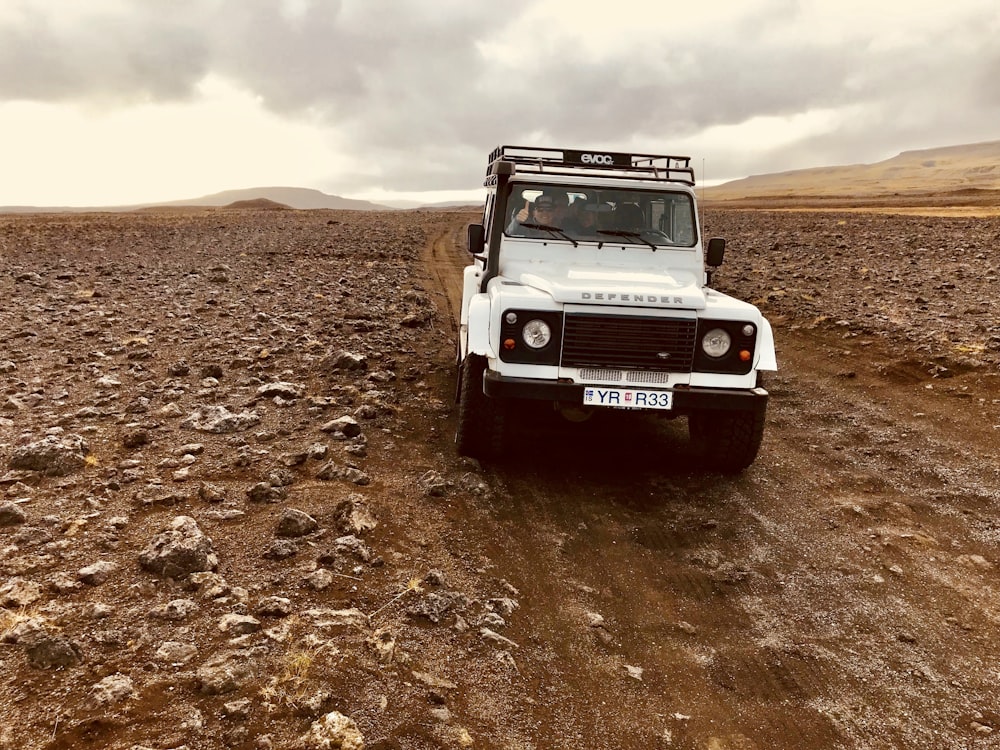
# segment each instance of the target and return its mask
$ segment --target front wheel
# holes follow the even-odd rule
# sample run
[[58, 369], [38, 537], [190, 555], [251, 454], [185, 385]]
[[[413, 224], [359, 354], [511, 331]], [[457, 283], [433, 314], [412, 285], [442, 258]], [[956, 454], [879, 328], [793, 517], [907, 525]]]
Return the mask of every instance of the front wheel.
[[504, 447], [505, 415], [501, 404], [495, 399], [487, 397], [483, 389], [483, 378], [486, 368], [486, 361], [483, 356], [469, 354], [460, 365], [459, 375], [458, 424], [455, 438], [457, 450], [460, 455], [486, 459], [499, 457], [503, 452]]
[[692, 441], [707, 467], [713, 470], [728, 474], [736, 474], [750, 466], [756, 458], [763, 438], [765, 415], [763, 411], [709, 411], [693, 413], [688, 416], [689, 433]]

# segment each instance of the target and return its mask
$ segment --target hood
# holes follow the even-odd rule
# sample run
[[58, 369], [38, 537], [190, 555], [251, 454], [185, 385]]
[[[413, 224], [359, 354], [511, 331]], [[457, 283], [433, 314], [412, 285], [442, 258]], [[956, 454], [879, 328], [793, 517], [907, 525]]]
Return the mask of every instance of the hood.
[[684, 271], [667, 272], [663, 271], [613, 270], [603, 267], [557, 266], [547, 266], [545, 276], [527, 270], [516, 277], [519, 282], [549, 294], [554, 300], [564, 303], [587, 304], [611, 304], [625, 306], [671, 307], [702, 310], [706, 305], [705, 296], [693, 273]]

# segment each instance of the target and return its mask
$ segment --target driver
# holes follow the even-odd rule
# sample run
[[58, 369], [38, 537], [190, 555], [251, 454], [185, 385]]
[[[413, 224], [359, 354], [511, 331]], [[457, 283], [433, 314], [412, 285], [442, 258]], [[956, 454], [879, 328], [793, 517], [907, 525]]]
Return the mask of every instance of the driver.
[[550, 235], [549, 231], [532, 226], [532, 224], [560, 229], [565, 218], [567, 203], [565, 192], [561, 194], [547, 191], [539, 195], [532, 204], [526, 200], [524, 208], [520, 209], [514, 218], [509, 229], [509, 233], [530, 237], [542, 237]]

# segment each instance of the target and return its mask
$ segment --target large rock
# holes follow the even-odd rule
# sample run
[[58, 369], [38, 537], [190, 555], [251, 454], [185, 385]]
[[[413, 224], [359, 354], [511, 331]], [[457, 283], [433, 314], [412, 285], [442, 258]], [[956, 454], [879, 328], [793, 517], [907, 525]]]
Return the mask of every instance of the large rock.
[[211, 571], [217, 567], [218, 559], [212, 548], [212, 541], [202, 532], [193, 518], [186, 516], [177, 516], [171, 523], [169, 528], [158, 534], [140, 555], [139, 561], [142, 567], [156, 574], [171, 578], [182, 578], [194, 572]]
[[123, 702], [134, 694], [134, 684], [129, 676], [117, 673], [106, 677], [91, 687], [88, 699], [88, 708], [96, 709]]
[[18, 505], [12, 502], [4, 502], [0, 504], [0, 527], [7, 526], [12, 526], [22, 524], [26, 521], [26, 514]]
[[319, 526], [317, 521], [311, 516], [302, 511], [295, 509], [285, 509], [279, 519], [276, 531], [277, 536], [292, 537], [298, 537], [307, 535], [317, 530]]
[[250, 667], [245, 653], [237, 652], [225, 652], [215, 657], [198, 669], [196, 675], [199, 691], [204, 694], [211, 695], [220, 695], [236, 691], [252, 679], [253, 673]]
[[0, 588], [0, 607], [11, 608], [27, 608], [42, 598], [42, 588], [37, 582], [26, 580], [18, 575], [7, 580]]
[[356, 536], [360, 536], [376, 528], [378, 522], [367, 506], [364, 497], [357, 493], [353, 493], [338, 503], [334, 511], [334, 516], [338, 528], [342, 533]]
[[297, 399], [302, 395], [303, 387], [302, 385], [281, 381], [266, 384], [259, 387], [256, 392], [258, 397], [267, 398], [278, 397], [289, 401]]
[[354, 720], [335, 711], [325, 715], [313, 723], [308, 732], [300, 737], [294, 746], [302, 750], [365, 750], [365, 741]]
[[90, 452], [87, 443], [79, 436], [71, 435], [66, 437], [48, 436], [43, 439], [15, 449], [12, 454], [8, 465], [10, 469], [34, 471], [50, 476], [65, 476], [86, 466], [86, 455]]
[[238, 414], [229, 411], [225, 406], [220, 405], [204, 406], [181, 422], [181, 427], [217, 434], [238, 432], [249, 428], [259, 423], [260, 417], [256, 412], [244, 411]]
[[357, 421], [349, 415], [345, 415], [330, 421], [322, 425], [319, 429], [324, 432], [329, 433], [334, 437], [338, 439], [346, 439], [355, 437], [361, 434], [361, 428]]
[[82, 660], [82, 654], [78, 646], [67, 638], [44, 634], [28, 645], [26, 649], [29, 662], [32, 666], [41, 669], [65, 668], [79, 664]]
[[341, 350], [328, 357], [324, 362], [325, 368], [335, 370], [354, 372], [365, 372], [368, 368], [367, 360], [364, 355], [353, 353], [345, 350]]

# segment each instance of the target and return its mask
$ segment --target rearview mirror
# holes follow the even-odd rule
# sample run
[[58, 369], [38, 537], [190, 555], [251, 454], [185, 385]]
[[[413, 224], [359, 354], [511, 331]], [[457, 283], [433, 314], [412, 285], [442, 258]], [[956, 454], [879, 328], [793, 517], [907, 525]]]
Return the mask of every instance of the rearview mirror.
[[482, 253], [485, 245], [485, 232], [483, 224], [473, 223], [468, 226], [468, 251], [474, 255]]
[[709, 239], [706, 256], [706, 264], [714, 268], [721, 266], [723, 262], [726, 243], [725, 239], [716, 237]]

